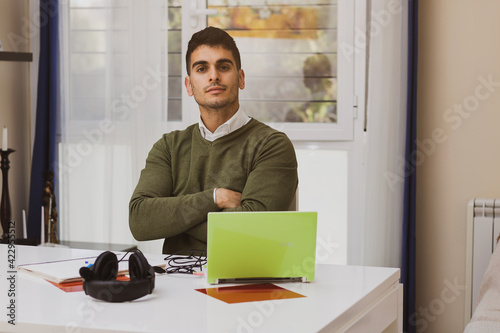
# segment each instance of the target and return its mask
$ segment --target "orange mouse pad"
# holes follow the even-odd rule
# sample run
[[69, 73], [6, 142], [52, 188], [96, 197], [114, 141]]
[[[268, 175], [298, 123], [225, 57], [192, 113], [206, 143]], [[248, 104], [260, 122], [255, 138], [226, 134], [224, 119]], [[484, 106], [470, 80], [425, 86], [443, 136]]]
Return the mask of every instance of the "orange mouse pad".
[[271, 300], [282, 299], [306, 297], [307, 296], [302, 295], [270, 283], [264, 283], [262, 284], [254, 284], [233, 286], [196, 289], [195, 290], [230, 304], [246, 302]]

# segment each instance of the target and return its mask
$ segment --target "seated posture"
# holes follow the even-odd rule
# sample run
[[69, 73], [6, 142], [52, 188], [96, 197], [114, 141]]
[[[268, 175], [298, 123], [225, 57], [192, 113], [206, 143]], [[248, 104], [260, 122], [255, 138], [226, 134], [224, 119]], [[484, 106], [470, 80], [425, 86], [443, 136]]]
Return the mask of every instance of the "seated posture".
[[241, 66], [240, 54], [232, 37], [220, 29], [209, 27], [194, 34], [189, 42], [186, 57], [187, 76], [184, 83], [189, 96], [193, 96], [199, 106], [200, 120], [184, 130], [167, 133], [152, 147], [129, 205], [129, 224], [132, 234], [138, 240], [148, 240], [164, 238], [163, 253], [187, 252], [191, 249], [205, 250], [207, 238], [207, 213], [221, 211], [272, 211], [287, 210], [295, 194], [298, 182], [296, 157], [293, 146], [286, 135], [246, 115], [239, 105], [239, 89], [245, 88], [245, 76]]

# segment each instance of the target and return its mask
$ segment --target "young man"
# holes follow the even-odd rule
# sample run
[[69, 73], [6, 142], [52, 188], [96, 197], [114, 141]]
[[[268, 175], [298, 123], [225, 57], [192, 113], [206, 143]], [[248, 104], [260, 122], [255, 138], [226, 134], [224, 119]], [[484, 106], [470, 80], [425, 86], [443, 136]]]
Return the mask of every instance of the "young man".
[[187, 76], [184, 83], [189, 96], [193, 96], [199, 106], [200, 120], [186, 129], [165, 134], [152, 148], [130, 202], [129, 225], [133, 235], [138, 241], [164, 238], [163, 253], [187, 252], [191, 249], [206, 250], [207, 232], [207, 213], [219, 211], [258, 211], [287, 210], [295, 194], [298, 182], [296, 157], [293, 146], [287, 136], [246, 115], [239, 105], [239, 89], [245, 88], [245, 76], [241, 66], [240, 54], [233, 39], [224, 30], [209, 27], [192, 35], [186, 55]]

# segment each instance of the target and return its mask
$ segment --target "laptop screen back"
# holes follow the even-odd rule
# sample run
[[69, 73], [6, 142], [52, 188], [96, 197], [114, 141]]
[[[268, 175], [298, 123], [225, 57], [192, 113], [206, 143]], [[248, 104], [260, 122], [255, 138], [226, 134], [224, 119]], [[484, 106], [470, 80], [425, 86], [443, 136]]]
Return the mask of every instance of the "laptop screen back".
[[208, 214], [207, 257], [207, 278], [209, 283], [224, 283], [262, 281], [314, 281], [316, 242], [317, 212], [220, 212]]

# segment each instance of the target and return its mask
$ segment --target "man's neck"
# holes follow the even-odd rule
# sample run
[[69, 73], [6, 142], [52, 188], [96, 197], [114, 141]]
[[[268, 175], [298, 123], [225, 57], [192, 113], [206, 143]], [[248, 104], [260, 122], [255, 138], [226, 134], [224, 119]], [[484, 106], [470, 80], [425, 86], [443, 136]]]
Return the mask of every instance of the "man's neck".
[[226, 122], [234, 116], [234, 115], [238, 111], [239, 107], [233, 110], [219, 109], [213, 110], [215, 109], [200, 108], [200, 115], [203, 122], [205, 126], [210, 132], [214, 133], [217, 128]]

